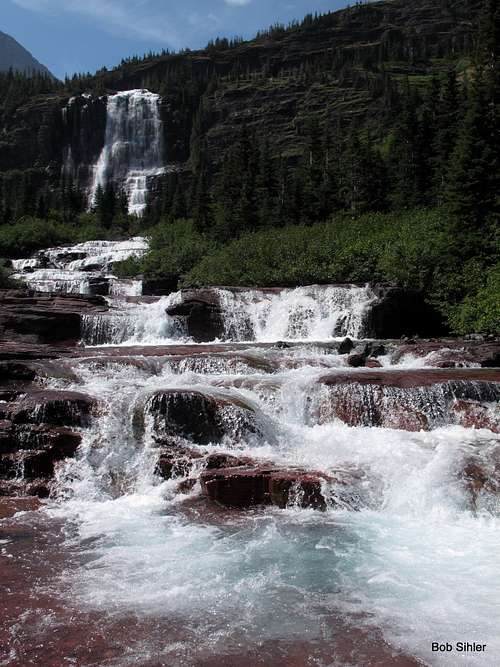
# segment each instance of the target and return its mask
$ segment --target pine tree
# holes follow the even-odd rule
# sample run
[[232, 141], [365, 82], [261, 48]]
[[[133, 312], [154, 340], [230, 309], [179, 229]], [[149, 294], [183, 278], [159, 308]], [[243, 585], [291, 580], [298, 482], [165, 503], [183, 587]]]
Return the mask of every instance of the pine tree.
[[450, 69], [441, 85], [441, 89], [437, 100], [436, 123], [436, 131], [433, 144], [433, 177], [435, 192], [435, 198], [438, 203], [442, 203], [447, 171], [449, 167], [449, 162], [457, 141], [459, 119], [462, 103], [455, 71]]

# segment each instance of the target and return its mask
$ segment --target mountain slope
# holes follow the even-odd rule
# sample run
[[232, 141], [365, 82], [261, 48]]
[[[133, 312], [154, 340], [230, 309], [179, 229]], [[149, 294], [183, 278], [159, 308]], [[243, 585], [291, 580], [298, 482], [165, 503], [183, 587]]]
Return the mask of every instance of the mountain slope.
[[40, 73], [53, 77], [50, 71], [36, 59], [18, 42], [12, 37], [4, 32], [0, 31], [0, 71], [7, 71], [12, 68], [13, 70], [23, 72], [27, 74]]

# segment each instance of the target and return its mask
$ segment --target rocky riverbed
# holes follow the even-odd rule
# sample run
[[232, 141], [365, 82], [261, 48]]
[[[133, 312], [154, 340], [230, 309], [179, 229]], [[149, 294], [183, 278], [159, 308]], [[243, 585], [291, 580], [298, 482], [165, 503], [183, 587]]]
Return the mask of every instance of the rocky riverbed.
[[315, 286], [290, 290], [241, 290], [222, 288], [152, 297], [11, 291], [0, 294], [0, 457], [1, 557], [6, 586], [4, 625], [0, 638], [10, 665], [59, 665], [63, 659], [78, 665], [357, 665], [490, 665], [482, 656], [433, 656], [429, 637], [486, 642], [493, 656], [500, 650], [495, 618], [497, 597], [489, 582], [498, 568], [498, 516], [500, 483], [499, 342], [399, 336], [414, 333], [410, 315], [393, 321], [402, 299], [400, 292], [365, 286]]

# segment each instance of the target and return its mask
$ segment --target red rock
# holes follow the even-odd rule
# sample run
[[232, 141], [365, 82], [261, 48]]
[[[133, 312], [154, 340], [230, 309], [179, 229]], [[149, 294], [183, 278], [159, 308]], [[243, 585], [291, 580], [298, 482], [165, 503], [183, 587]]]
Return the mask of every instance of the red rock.
[[41, 506], [40, 501], [35, 497], [2, 497], [0, 500], [0, 519], [12, 518], [17, 512], [37, 511]]
[[384, 413], [381, 423], [382, 427], [412, 432], [425, 431], [429, 430], [429, 422], [426, 416], [421, 412], [407, 406], [394, 406], [386, 413]]
[[166, 389], [155, 393], [149, 400], [146, 407], [147, 412], [152, 415], [155, 423], [155, 437], [160, 444], [175, 444], [180, 437], [196, 444], [203, 445], [221, 441], [227, 435], [234, 439], [238, 439], [250, 433], [257, 433], [259, 430], [253, 409], [241, 401], [233, 397], [212, 396], [195, 390]]
[[202, 454], [196, 450], [186, 447], [173, 446], [162, 448], [160, 451], [156, 466], [155, 473], [166, 479], [170, 479], [173, 477], [185, 477], [189, 475], [195, 462], [203, 458]]
[[251, 467], [240, 467], [203, 471], [200, 480], [204, 494], [217, 504], [227, 508], [249, 508], [253, 506], [272, 505], [283, 508], [291, 504], [296, 504], [303, 508], [326, 509], [326, 501], [322, 494], [322, 482], [333, 479], [322, 473], [293, 469], [282, 470], [269, 466], [258, 465]]
[[96, 401], [91, 396], [77, 392], [50, 390], [31, 391], [21, 397], [18, 401], [13, 403], [5, 409], [5, 416], [16, 424], [37, 423], [48, 423], [55, 426], [85, 426], [89, 424], [90, 419], [96, 408]]
[[48, 498], [50, 494], [50, 481], [46, 479], [24, 481], [26, 480], [0, 480], [0, 497], [18, 497], [34, 496], [40, 498]]
[[476, 509], [479, 495], [483, 492], [489, 493], [497, 496], [500, 495], [500, 449], [496, 447], [491, 456], [485, 459], [479, 456], [473, 456], [468, 459], [460, 473], [459, 477], [465, 484], [470, 495], [472, 508]]
[[286, 471], [282, 473], [278, 472], [271, 474], [269, 482], [269, 490], [271, 503], [281, 508], [285, 508], [291, 504], [295, 504], [302, 508], [311, 508], [321, 510], [326, 510], [326, 501], [322, 492], [322, 483], [329, 478], [319, 473], [302, 473], [299, 475], [295, 472]]
[[49, 478], [53, 476], [56, 463], [66, 458], [74, 456], [81, 442], [81, 435], [64, 428], [36, 427], [22, 427], [16, 430], [14, 436], [14, 442], [17, 446], [15, 451], [0, 456], [0, 477], [14, 478], [21, 471], [24, 479]]
[[370, 358], [366, 360], [365, 366], [368, 368], [382, 368], [382, 364], [377, 360], [372, 358]]
[[211, 500], [224, 507], [241, 508], [246, 508], [258, 505], [267, 505], [271, 503], [269, 492], [269, 478], [273, 468], [245, 468], [239, 467], [220, 470], [204, 471], [200, 478], [203, 491]]
[[82, 314], [90, 312], [106, 312], [108, 308], [107, 302], [102, 297], [74, 295], [55, 295], [16, 290], [2, 290], [0, 294], [0, 338], [20, 340], [30, 343], [64, 343], [74, 345], [80, 340], [82, 329]]
[[500, 433], [500, 412], [497, 405], [495, 412], [487, 407], [476, 401], [468, 400], [456, 400], [450, 409], [455, 413], [458, 423], [465, 428], [483, 429], [488, 429], [495, 433]]
[[328, 386], [343, 384], [357, 383], [363, 385], [377, 385], [385, 387], [394, 387], [405, 388], [430, 386], [452, 381], [476, 381], [494, 383], [500, 383], [500, 369], [466, 368], [468, 369], [387, 369], [364, 371], [355, 371], [337, 370], [323, 376], [319, 381]]
[[461, 339], [445, 339], [439, 340], [419, 341], [412, 345], [404, 344], [399, 346], [392, 356], [392, 362], [397, 363], [407, 354], [419, 357], [425, 357], [433, 353], [428, 365], [447, 367], [461, 367], [472, 364], [478, 364], [484, 368], [500, 366], [500, 342], [480, 342]]

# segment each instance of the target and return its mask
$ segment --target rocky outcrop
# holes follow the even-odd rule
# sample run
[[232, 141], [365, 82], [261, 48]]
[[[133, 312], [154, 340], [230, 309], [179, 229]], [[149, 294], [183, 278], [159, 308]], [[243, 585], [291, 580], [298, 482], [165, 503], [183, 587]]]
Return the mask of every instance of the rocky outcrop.
[[23, 494], [44, 497], [49, 495], [52, 480], [57, 464], [67, 458], [74, 456], [81, 442], [82, 435], [80, 429], [90, 425], [90, 421], [96, 410], [96, 401], [87, 395], [74, 392], [34, 390], [27, 393], [3, 391], [0, 395], [4, 402], [0, 406], [0, 495], [14, 495]]
[[425, 358], [424, 365], [432, 367], [447, 368], [464, 368], [476, 366], [484, 368], [500, 368], [500, 341], [481, 341], [457, 339], [434, 340], [411, 340], [397, 345], [391, 356], [392, 363], [399, 363], [406, 357]]
[[312, 423], [328, 423], [337, 419], [351, 426], [373, 426], [412, 431], [427, 430], [448, 424], [460, 424], [466, 427], [486, 428], [496, 432], [500, 425], [500, 414], [488, 405], [500, 399], [500, 371], [491, 369], [415, 370], [384, 370], [376, 371], [371, 369], [356, 371], [336, 371], [321, 378], [320, 384], [326, 388], [311, 397], [310, 416]]
[[477, 401], [469, 400], [456, 400], [451, 407], [451, 411], [455, 416], [457, 423], [465, 428], [482, 429], [487, 429], [495, 433], [500, 433], [500, 407], [498, 404], [484, 405]]
[[180, 319], [189, 335], [197, 342], [203, 342], [223, 338], [224, 328], [223, 315], [218, 294], [215, 290], [207, 289], [200, 289], [198, 290], [182, 290], [180, 302], [167, 308], [167, 315]]
[[420, 293], [415, 291], [394, 287], [375, 285], [373, 291], [377, 299], [369, 311], [366, 323], [366, 337], [379, 339], [390, 338], [399, 338], [403, 336], [418, 336], [422, 337], [444, 335], [447, 331], [442, 317], [435, 308], [428, 304]]
[[172, 389], [168, 389], [155, 393], [147, 402], [146, 411], [153, 419], [154, 436], [157, 442], [164, 444], [175, 444], [182, 440], [201, 445], [219, 442], [225, 439], [235, 442], [250, 435], [259, 433], [259, 427], [254, 411], [247, 405], [233, 397], [207, 395], [199, 391]]
[[351, 501], [351, 509], [358, 509], [358, 499], [356, 490], [359, 486], [360, 476], [342, 471], [332, 471], [327, 473], [296, 468], [283, 469], [269, 464], [254, 462], [253, 465], [244, 464], [237, 467], [209, 470], [203, 472], [200, 479], [203, 493], [212, 501], [225, 508], [245, 509], [257, 506], [275, 506], [283, 509], [290, 507], [309, 508], [323, 511], [328, 507], [335, 507], [340, 501], [335, 492], [335, 488], [348, 488]]
[[96, 401], [87, 395], [76, 392], [40, 390], [20, 395], [17, 399], [0, 407], [0, 418], [9, 420], [16, 424], [40, 424], [45, 423], [57, 426], [88, 426], [92, 415], [96, 408]]
[[65, 295], [45, 295], [13, 290], [0, 292], [0, 338], [19, 342], [39, 344], [55, 344], [76, 345], [81, 338], [82, 330], [82, 318], [83, 314], [104, 312], [108, 310], [107, 302], [101, 297], [95, 296]]

